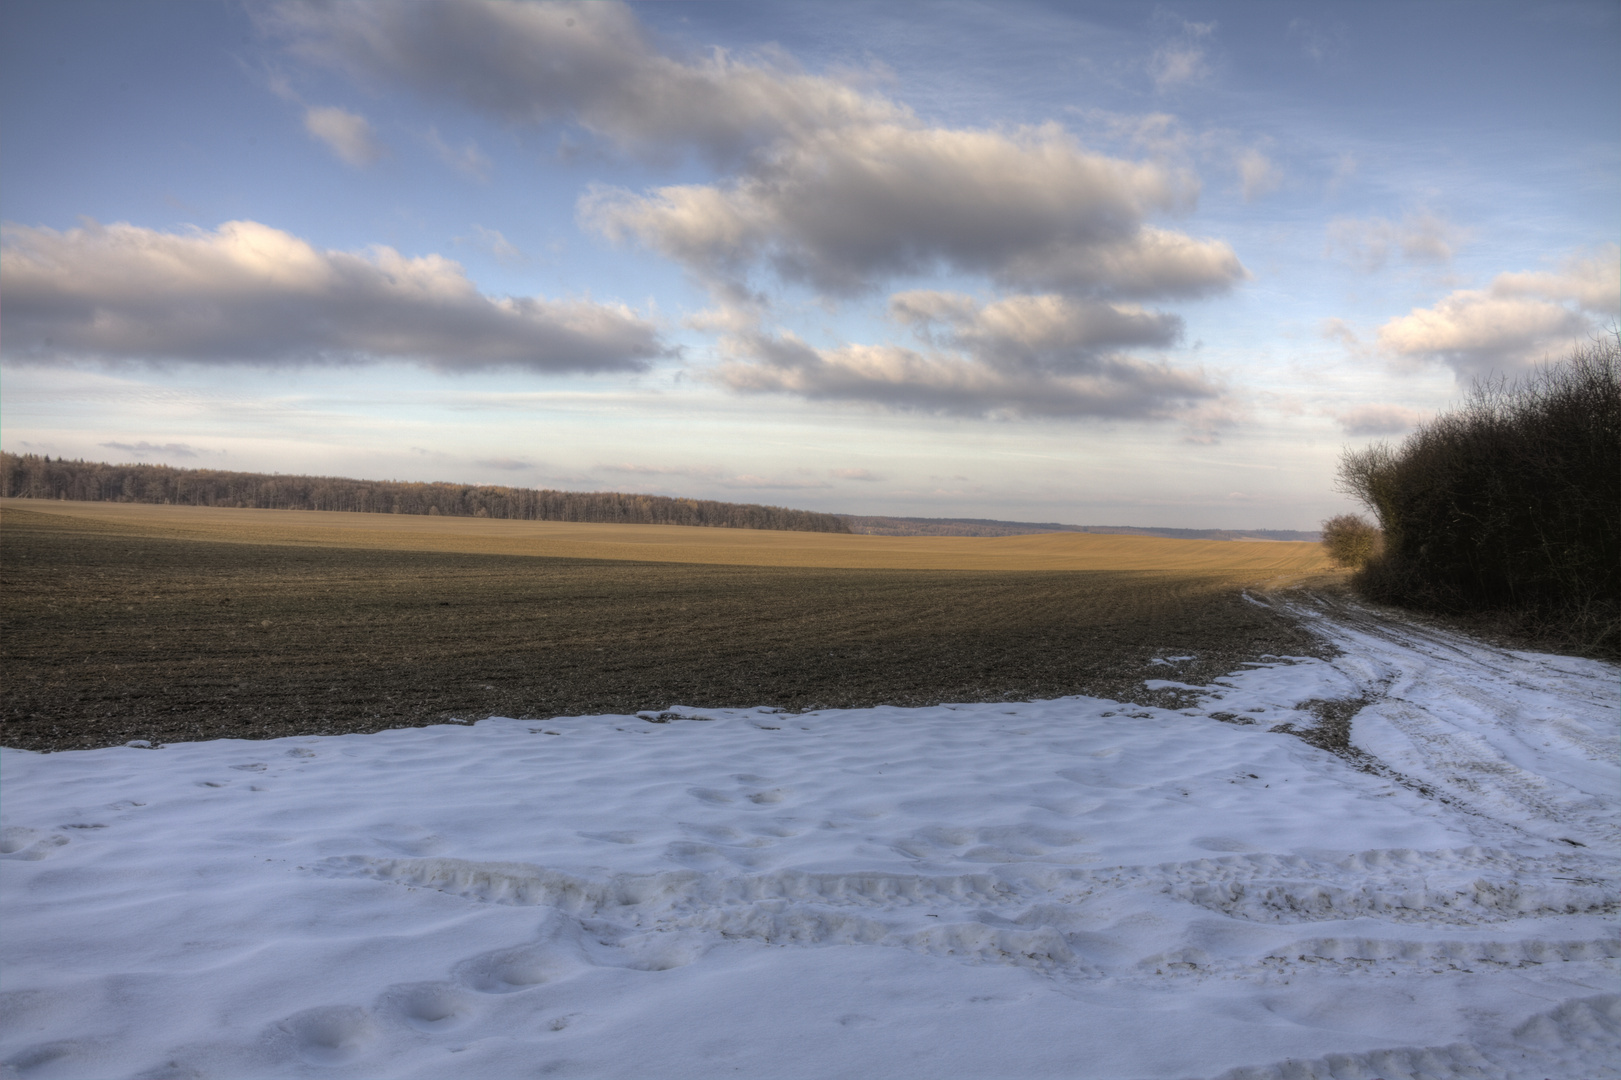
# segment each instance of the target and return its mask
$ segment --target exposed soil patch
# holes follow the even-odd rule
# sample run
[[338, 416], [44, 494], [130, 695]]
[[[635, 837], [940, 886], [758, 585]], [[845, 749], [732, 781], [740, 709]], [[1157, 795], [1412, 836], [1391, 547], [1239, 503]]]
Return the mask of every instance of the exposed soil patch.
[[0, 535], [0, 608], [6, 691], [0, 710], [0, 745], [40, 750], [220, 738], [370, 731], [497, 715], [532, 718], [692, 707], [773, 706], [794, 710], [1042, 698], [1084, 693], [1141, 703], [1170, 703], [1142, 685], [1168, 673], [1154, 658], [1193, 655], [1175, 668], [1178, 681], [1201, 684], [1266, 655], [1324, 655], [1328, 647], [1284, 618], [1243, 598], [1234, 575], [1169, 572], [876, 570], [704, 565], [248, 544], [126, 534], [91, 521], [8, 509]]

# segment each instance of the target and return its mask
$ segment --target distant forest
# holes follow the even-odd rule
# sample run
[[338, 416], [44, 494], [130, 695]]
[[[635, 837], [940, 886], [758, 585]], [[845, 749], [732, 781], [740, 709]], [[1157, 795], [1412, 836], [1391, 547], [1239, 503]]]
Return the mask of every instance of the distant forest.
[[342, 511], [597, 523], [656, 524], [839, 533], [851, 532], [840, 518], [831, 514], [760, 505], [611, 492], [584, 493], [484, 485], [359, 480], [343, 478], [233, 472], [142, 464], [118, 465], [0, 452], [0, 497], [124, 502], [243, 508]]
[[938, 536], [1007, 536], [1059, 532], [1151, 536], [1176, 539], [1226, 540], [1319, 541], [1323, 535], [1317, 531], [1281, 530], [1202, 530], [1158, 527], [1096, 526], [975, 519], [863, 516], [843, 514], [839, 516], [852, 532], [861, 534], [901, 536], [933, 535]]

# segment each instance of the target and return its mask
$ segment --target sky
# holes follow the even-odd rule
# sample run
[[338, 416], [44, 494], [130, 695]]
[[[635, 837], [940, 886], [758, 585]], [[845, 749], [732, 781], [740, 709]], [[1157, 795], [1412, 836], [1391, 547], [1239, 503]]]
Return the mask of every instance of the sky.
[[220, 469], [670, 494], [852, 513], [1193, 527], [1308, 529], [1351, 506], [1333, 485], [1342, 450], [1400, 437], [1492, 378], [1513, 378], [1615, 328], [1621, 315], [1621, 4], [1609, 3], [658, 3], [9, 3], [0, 10], [0, 445], [10, 452]]

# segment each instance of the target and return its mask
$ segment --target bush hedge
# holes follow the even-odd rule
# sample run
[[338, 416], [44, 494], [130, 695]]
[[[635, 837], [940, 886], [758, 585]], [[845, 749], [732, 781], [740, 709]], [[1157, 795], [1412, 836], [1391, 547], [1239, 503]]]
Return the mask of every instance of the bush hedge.
[[1576, 349], [1566, 360], [1540, 368], [1521, 380], [1477, 383], [1462, 407], [1417, 429], [1397, 448], [1381, 443], [1342, 455], [1338, 488], [1358, 499], [1377, 516], [1384, 538], [1383, 551], [1367, 560], [1352, 584], [1370, 599], [1444, 613], [1506, 613], [1533, 632], [1554, 632], [1581, 651], [1609, 655], [1621, 654], [1621, 336]]

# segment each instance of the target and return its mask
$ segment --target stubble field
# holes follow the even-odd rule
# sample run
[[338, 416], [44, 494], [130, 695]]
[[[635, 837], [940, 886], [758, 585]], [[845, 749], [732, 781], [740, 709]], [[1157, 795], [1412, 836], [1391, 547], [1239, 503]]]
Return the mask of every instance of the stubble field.
[[39, 750], [156, 742], [367, 731], [497, 715], [532, 718], [690, 707], [771, 706], [792, 710], [1047, 698], [1080, 693], [1148, 701], [1142, 680], [1167, 673], [1153, 659], [1189, 655], [1177, 678], [1204, 683], [1263, 655], [1313, 655], [1323, 648], [1306, 633], [1242, 597], [1242, 588], [1282, 585], [1329, 572], [1316, 544], [1198, 542], [1076, 534], [996, 538], [911, 538], [70, 503], [0, 503], [0, 609], [6, 690], [0, 716], [0, 745]]

